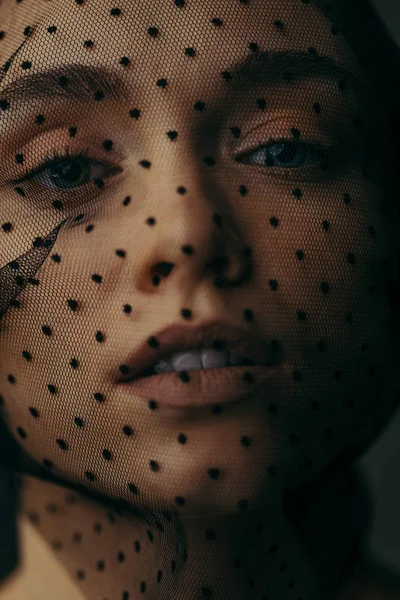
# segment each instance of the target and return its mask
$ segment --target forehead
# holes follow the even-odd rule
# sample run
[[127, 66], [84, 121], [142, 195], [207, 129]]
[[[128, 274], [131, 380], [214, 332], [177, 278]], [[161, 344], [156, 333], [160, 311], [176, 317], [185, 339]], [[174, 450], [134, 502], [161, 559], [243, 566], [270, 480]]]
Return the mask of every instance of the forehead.
[[[15, 0], [5, 0], [0, 7], [0, 28], [9, 33], [0, 45], [0, 59], [2, 64], [23, 40], [22, 30], [29, 24], [37, 27], [20, 52], [19, 57], [11, 67], [4, 79], [5, 84], [21, 74], [20, 62], [29, 59], [32, 63], [31, 72], [69, 63], [78, 63], [86, 65], [117, 66], [122, 56], [127, 56], [132, 62], [135, 81], [169, 75], [183, 78], [187, 86], [195, 85], [200, 91], [202, 83], [209, 85], [213, 73], [219, 76], [216, 82], [221, 85], [220, 78], [227, 65], [242, 61], [249, 53], [249, 43], [255, 44], [262, 50], [292, 50], [307, 51], [310, 47], [343, 63], [356, 75], [360, 74], [356, 58], [341, 35], [332, 33], [332, 24], [314, 4], [296, 0], [270, 1], [256, 0], [246, 3], [229, 0], [211, 0], [204, 2], [184, 2], [180, 3], [143, 0], [121, 0], [112, 4], [107, 0], [69, 2], [67, 6], [64, 0], [33, 0], [29, 3], [15, 6]], [[196, 50], [196, 68], [188, 68], [190, 57], [184, 52], [188, 47]], [[57, 27], [56, 33], [48, 34], [49, 26]]]

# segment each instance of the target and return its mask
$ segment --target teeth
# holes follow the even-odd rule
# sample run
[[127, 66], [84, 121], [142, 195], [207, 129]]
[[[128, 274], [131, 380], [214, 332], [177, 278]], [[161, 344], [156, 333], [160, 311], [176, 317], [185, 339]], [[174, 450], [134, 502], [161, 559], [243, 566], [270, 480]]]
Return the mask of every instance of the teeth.
[[154, 366], [154, 370], [158, 373], [187, 370], [213, 369], [233, 365], [241, 364], [247, 357], [238, 356], [226, 351], [219, 351], [212, 349], [203, 349], [193, 351], [174, 353], [169, 360], [161, 360]]

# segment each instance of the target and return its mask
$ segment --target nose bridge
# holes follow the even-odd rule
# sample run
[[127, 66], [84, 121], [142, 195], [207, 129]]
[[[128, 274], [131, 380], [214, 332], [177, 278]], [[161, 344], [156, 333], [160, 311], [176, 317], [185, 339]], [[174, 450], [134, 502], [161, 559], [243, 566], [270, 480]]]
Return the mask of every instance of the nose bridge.
[[176, 129], [169, 129], [165, 127], [164, 139], [158, 135], [154, 135], [148, 142], [149, 151], [151, 156], [151, 177], [144, 178], [146, 193], [145, 202], [153, 207], [159, 218], [159, 225], [162, 226], [164, 221], [168, 223], [168, 230], [180, 239], [184, 239], [187, 235], [197, 240], [199, 246], [208, 241], [211, 230], [215, 233], [216, 224], [213, 219], [214, 213], [223, 213], [224, 207], [223, 196], [218, 188], [217, 165], [209, 164], [208, 159], [213, 163], [213, 157], [202, 155], [199, 141], [195, 139], [195, 132], [190, 129], [190, 120], [181, 115]]
[[178, 155], [185, 150], [180, 148], [173, 161], [164, 160], [163, 167], [148, 180], [148, 185], [144, 185], [145, 195], [144, 204], [149, 206], [158, 230], [151, 243], [144, 243], [141, 251], [147, 256], [142, 256], [139, 280], [139, 286], [149, 281], [150, 275], [172, 276], [177, 284], [178, 279], [184, 285], [190, 269], [190, 277], [201, 278], [207, 270], [214, 275], [221, 272], [232, 281], [240, 278], [247, 262], [246, 246], [240, 235], [224, 210], [224, 200], [220, 190], [215, 189], [210, 182], [204, 183], [205, 179], [210, 177], [200, 165], [196, 165], [194, 161], [178, 159]]
[[150, 197], [148, 202], [154, 206], [159, 230], [159, 250], [162, 254], [168, 248], [167, 253], [173, 256], [181, 255], [182, 251], [188, 254], [209, 252], [213, 254], [221, 243], [219, 230], [222, 225], [221, 205], [206, 192], [206, 187], [202, 181], [203, 175], [200, 169], [189, 160], [182, 163], [183, 167], [171, 164], [169, 169], [166, 161], [158, 177], [154, 177], [147, 190]]

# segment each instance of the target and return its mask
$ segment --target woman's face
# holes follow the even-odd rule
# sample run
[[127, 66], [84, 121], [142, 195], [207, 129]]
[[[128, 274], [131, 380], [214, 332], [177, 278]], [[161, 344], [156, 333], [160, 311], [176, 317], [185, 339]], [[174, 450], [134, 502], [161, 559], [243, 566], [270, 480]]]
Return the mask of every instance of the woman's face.
[[[62, 229], [50, 254], [36, 274], [39, 285], [27, 285], [3, 318], [0, 339], [0, 390], [3, 401], [3, 418], [11, 433], [33, 459], [58, 476], [111, 496], [137, 501], [128, 484], [133, 482], [143, 502], [149, 500], [182, 512], [235, 512], [244, 497], [253, 507], [314, 475], [342, 450], [375, 437], [394, 404], [389, 384], [391, 337], [384, 286], [389, 275], [387, 223], [380, 207], [385, 198], [385, 178], [365, 167], [362, 154], [366, 147], [364, 112], [371, 111], [370, 126], [378, 125], [378, 114], [354, 84], [341, 86], [339, 72], [331, 78], [327, 71], [290, 81], [282, 75], [296, 66], [261, 64], [251, 79], [228, 78], [234, 64], [257, 52], [298, 52], [315, 59], [315, 51], [346, 66], [360, 85], [365, 81], [353, 53], [315, 4], [293, 0], [281, 3], [250, 2], [162, 3], [126, 0], [79, 3], [37, 2], [38, 20], [33, 5], [11, 8], [18, 25], [0, 41], [2, 63], [8, 58], [1, 46], [14, 51], [23, 40], [23, 27], [31, 21], [38, 24], [6, 74], [2, 89], [17, 79], [69, 64], [102, 67], [122, 79], [121, 94], [78, 100], [63, 95], [13, 99], [1, 113], [0, 223], [12, 223], [11, 231], [1, 231], [1, 267], [26, 253], [37, 235], [44, 237], [66, 217], [85, 215]], [[185, 323], [181, 310], [192, 310], [192, 324], [220, 317], [280, 344], [285, 358], [268, 386], [250, 400], [214, 408], [168, 408], [127, 392], [116, 383], [127, 357], [147, 338], [171, 323]], [[60, 189], [46, 170], [19, 185], [15, 182], [55, 153], [62, 156], [68, 146], [70, 156], [84, 151], [90, 175]], [[252, 277], [229, 288], [216, 288], [208, 263], [222, 252], [241, 269], [241, 249], [251, 246]], [[258, 148], [272, 138], [311, 143], [318, 149], [302, 155], [300, 147], [286, 162], [267, 162]], [[157, 287], [151, 284], [155, 266], [164, 261], [174, 266]], [[9, 1], [0, 7], [0, 23], [9, 21]], [[225, 225], [216, 231], [212, 219], [217, 212]], [[368, 149], [380, 165], [379, 144]], [[181, 251], [186, 244], [195, 249], [190, 255]], [[251, 311], [251, 323], [243, 317]]]

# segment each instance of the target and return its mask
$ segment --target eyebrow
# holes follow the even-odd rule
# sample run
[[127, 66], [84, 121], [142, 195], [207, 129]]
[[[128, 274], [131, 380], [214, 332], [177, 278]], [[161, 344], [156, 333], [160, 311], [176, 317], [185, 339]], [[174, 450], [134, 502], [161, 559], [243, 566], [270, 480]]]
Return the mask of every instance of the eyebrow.
[[[309, 52], [290, 51], [264, 51], [251, 54], [243, 60], [228, 67], [227, 71], [232, 77], [230, 89], [236, 91], [264, 85], [268, 86], [316, 78], [336, 80], [359, 94], [366, 94], [366, 87], [362, 78], [356, 76], [345, 66], [331, 57]], [[102, 92], [104, 98], [116, 101], [130, 99], [132, 92], [123, 77], [111, 68], [78, 64], [67, 64], [46, 71], [25, 75], [12, 82], [4, 89], [0, 91], [0, 101], [28, 100], [40, 98], [61, 97], [83, 101], [93, 100], [96, 92]]]
[[104, 98], [112, 100], [130, 99], [131, 92], [121, 76], [115, 71], [104, 67], [79, 64], [67, 64], [45, 71], [22, 76], [9, 84], [4, 90], [0, 90], [0, 99], [5, 99], [9, 101], [60, 97], [82, 101], [93, 100], [96, 92], [102, 92]]
[[233, 88], [238, 90], [249, 86], [270, 86], [282, 83], [299, 82], [312, 79], [332, 80], [353, 92], [357, 95], [361, 95], [361, 99], [366, 91], [366, 83], [363, 77], [355, 74], [345, 65], [332, 57], [320, 54], [314, 49], [309, 49], [309, 52], [292, 50], [267, 52], [261, 52], [250, 55], [241, 62], [232, 65], [231, 71], [234, 76]]

